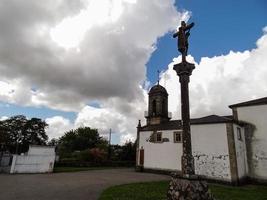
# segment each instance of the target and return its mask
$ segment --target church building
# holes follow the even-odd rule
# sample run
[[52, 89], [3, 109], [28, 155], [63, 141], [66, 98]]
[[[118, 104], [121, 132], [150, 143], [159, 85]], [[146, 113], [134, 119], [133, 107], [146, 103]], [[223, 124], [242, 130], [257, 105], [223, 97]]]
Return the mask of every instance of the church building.
[[[229, 106], [233, 114], [229, 116], [224, 116], [212, 115], [191, 119], [191, 129], [192, 151], [194, 159], [195, 173], [201, 177], [207, 179], [236, 184], [249, 179], [261, 182], [267, 182], [267, 97], [258, 99], [236, 104]], [[142, 126], [139, 121], [137, 128], [137, 145], [136, 168], [140, 170], [159, 172], [181, 172], [181, 158], [183, 151], [183, 136], [181, 120], [171, 120], [171, 116], [168, 110], [168, 94], [165, 88], [158, 84], [151, 88], [149, 92], [148, 111], [145, 115], [146, 120], [146, 124]]]

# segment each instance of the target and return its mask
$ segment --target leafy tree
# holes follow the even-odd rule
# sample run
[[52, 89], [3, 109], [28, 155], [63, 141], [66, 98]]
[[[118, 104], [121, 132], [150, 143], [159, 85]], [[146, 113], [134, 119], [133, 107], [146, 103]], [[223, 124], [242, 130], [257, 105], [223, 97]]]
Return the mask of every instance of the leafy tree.
[[97, 148], [93, 148], [89, 150], [89, 157], [90, 161], [93, 161], [95, 163], [100, 163], [106, 160], [107, 158], [107, 153], [102, 149]]
[[104, 147], [107, 143], [103, 138], [99, 136], [97, 129], [92, 129], [89, 127], [80, 127], [80, 128], [66, 132], [63, 136], [59, 138], [59, 152], [61, 157], [69, 157], [74, 152], [81, 151], [97, 147]]
[[95, 163], [100, 163], [107, 160], [107, 152], [103, 149], [97, 148], [97, 147], [95, 148], [87, 149], [80, 152], [75, 153], [76, 155], [76, 159], [79, 161], [87, 161]]
[[55, 138], [52, 138], [48, 143], [49, 146], [57, 146], [59, 142], [59, 140]]
[[111, 147], [112, 151], [112, 155], [111, 159], [113, 160], [120, 161], [135, 161], [136, 149], [136, 142], [134, 143], [130, 142], [132, 141], [128, 141], [123, 145], [112, 145]]
[[45, 128], [48, 126], [46, 122], [40, 119], [36, 118], [27, 119], [25, 116], [21, 115], [17, 115], [9, 118], [0, 122], [0, 134], [3, 135], [4, 144], [8, 150], [12, 153], [20, 153], [25, 152], [27, 151], [30, 144], [41, 145], [45, 145], [48, 138], [48, 137], [45, 132]]
[[122, 150], [119, 155], [120, 160], [127, 161], [133, 161], [135, 160], [136, 150], [136, 143], [131, 143], [133, 142], [129, 141], [127, 142], [122, 146]]

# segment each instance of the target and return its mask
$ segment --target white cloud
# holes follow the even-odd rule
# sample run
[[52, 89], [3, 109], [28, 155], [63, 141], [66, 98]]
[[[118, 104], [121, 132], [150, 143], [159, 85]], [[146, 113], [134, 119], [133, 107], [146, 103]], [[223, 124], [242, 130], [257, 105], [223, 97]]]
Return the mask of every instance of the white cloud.
[[109, 133], [110, 128], [111, 128], [113, 133], [120, 134], [120, 143], [124, 143], [125, 142], [125, 138], [133, 138], [133, 134], [134, 136], [136, 132], [137, 119], [135, 113], [130, 113], [132, 112], [126, 113], [120, 112], [120, 111], [111, 107], [100, 108], [96, 108], [88, 106], [85, 106], [79, 113], [76, 120], [75, 121], [75, 127], [86, 126], [99, 129], [98, 130], [100, 135], [105, 136]]
[[[137, 100], [142, 94], [139, 85], [145, 81], [145, 66], [149, 59], [158, 38], [174, 27], [179, 19], [189, 14], [185, 13], [178, 13], [175, 8], [173, 0], [163, 0], [151, 1], [147, 0], [135, 1], [114, 0], [96, 1], [81, 0], [76, 2], [72, 0], [65, 1], [59, 0], [55, 1], [49, 0], [45, 2], [30, 0], [26, 3], [18, 1], [5, 1], [5, 6], [0, 6], [0, 68], [1, 80], [5, 79], [11, 85], [16, 82], [20, 83], [13, 92], [14, 94], [7, 99], [0, 96], [0, 100], [7, 101], [20, 105], [45, 106], [55, 109], [70, 111], [78, 111], [91, 101], [99, 101], [104, 103], [111, 98], [119, 98], [123, 101]], [[74, 38], [69, 47], [76, 47], [66, 50], [55, 42], [62, 39], [70, 42]], [[30, 88], [35, 88], [34, 92]]]
[[67, 119], [61, 116], [53, 116], [55, 117], [48, 118], [45, 120], [48, 125], [49, 125], [46, 131], [46, 132], [49, 137], [49, 139], [56, 138], [58, 138], [64, 134], [65, 132], [70, 130], [74, 128], [73, 124]]
[[9, 118], [6, 116], [1, 116], [0, 119], [0, 121], [4, 121], [5, 120]]

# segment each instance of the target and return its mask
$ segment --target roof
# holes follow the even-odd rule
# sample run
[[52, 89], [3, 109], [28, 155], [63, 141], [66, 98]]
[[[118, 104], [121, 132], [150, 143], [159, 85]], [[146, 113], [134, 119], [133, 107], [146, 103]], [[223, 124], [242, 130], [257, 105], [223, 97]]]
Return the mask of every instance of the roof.
[[[199, 118], [195, 118], [191, 119], [191, 125], [206, 124], [225, 123], [230, 122], [234, 122], [233, 120], [233, 116], [222, 116], [214, 115], [211, 115], [207, 116]], [[181, 120], [172, 120], [164, 123], [152, 125], [148, 125], [141, 127], [140, 131], [144, 131], [161, 130], [173, 130], [182, 129], [182, 127]]]
[[267, 104], [267, 97], [263, 97], [265, 98], [261, 98], [248, 101], [235, 104], [229, 106], [230, 108], [241, 107], [249, 106], [262, 105]]
[[182, 128], [181, 124], [181, 120], [170, 120], [172, 121], [168, 121], [160, 124], [148, 125], [141, 127], [141, 131], [162, 130], [175, 130], [180, 129]]
[[150, 89], [149, 94], [149, 95], [154, 94], [163, 93], [168, 95], [167, 90], [162, 86], [158, 84], [156, 85], [155, 85]]
[[200, 118], [191, 119], [191, 124], [208, 124], [219, 123], [223, 123], [232, 122], [233, 120], [233, 116], [222, 116], [214, 115], [210, 115], [208, 116], [207, 116]]

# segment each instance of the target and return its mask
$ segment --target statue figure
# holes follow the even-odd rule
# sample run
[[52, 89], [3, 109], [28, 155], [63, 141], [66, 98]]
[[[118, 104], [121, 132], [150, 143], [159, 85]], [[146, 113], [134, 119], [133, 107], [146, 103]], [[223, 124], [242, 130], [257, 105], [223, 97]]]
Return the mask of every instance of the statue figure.
[[188, 38], [190, 35], [190, 30], [194, 25], [194, 23], [192, 23], [188, 25], [184, 22], [186, 21], [182, 21], [179, 30], [177, 32], [173, 34], [173, 38], [174, 38], [178, 36], [177, 44], [178, 48], [178, 50], [182, 55], [182, 62], [186, 62], [186, 58], [188, 49]]

